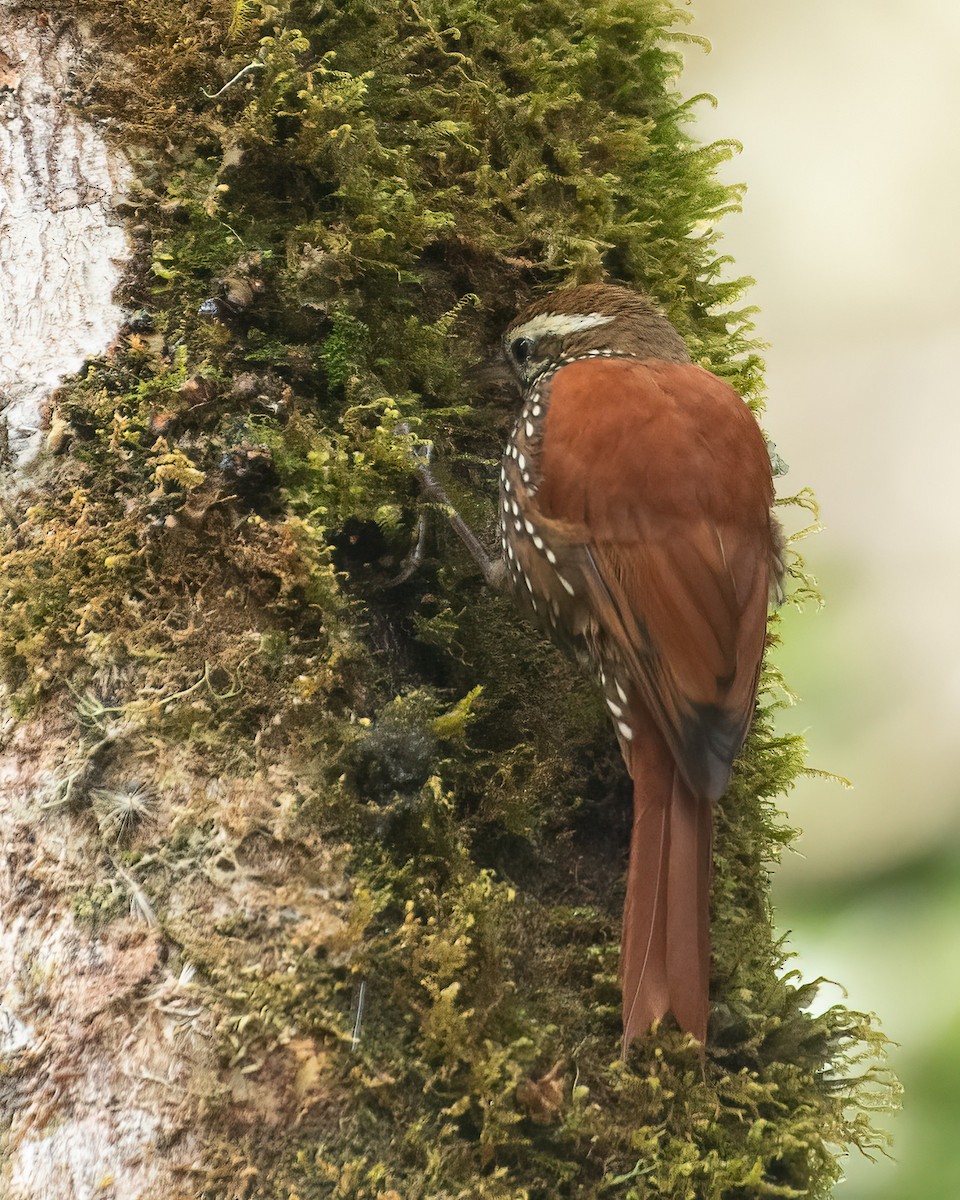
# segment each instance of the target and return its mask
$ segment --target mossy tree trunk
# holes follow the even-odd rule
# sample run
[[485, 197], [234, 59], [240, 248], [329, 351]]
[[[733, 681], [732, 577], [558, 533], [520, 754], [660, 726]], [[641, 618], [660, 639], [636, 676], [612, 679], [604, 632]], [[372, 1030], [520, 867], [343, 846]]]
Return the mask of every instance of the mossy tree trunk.
[[[882, 1045], [869, 1020], [840, 1006], [811, 1015], [815, 990], [790, 974], [770, 917], [767, 870], [789, 837], [773, 805], [801, 767], [802, 746], [773, 734], [774, 676], [717, 823], [713, 1011], [708, 1059], [667, 1028], [620, 1062], [617, 940], [629, 816], [626, 776], [600, 706], [584, 680], [492, 594], [415, 484], [411, 451], [426, 439], [464, 516], [491, 534], [497, 461], [513, 402], [482, 372], [507, 318], [539, 288], [611, 276], [654, 293], [701, 360], [758, 405], [762, 374], [739, 282], [723, 282], [712, 225], [738, 198], [711, 177], [727, 147], [695, 145], [675, 86], [680, 13], [661, 0], [553, 4], [550, 0], [358, 0], [263, 3], [253, 0], [64, 1], [55, 11], [5, 4], [0, 83], [10, 119], [0, 151], [8, 200], [26, 162], [40, 183], [0, 212], [0, 278], [15, 281], [4, 359], [11, 440], [0, 566], [0, 659], [7, 709], [2, 767], [6, 1185], [9, 1196], [467, 1198], [827, 1196], [847, 1146], [877, 1146], [867, 1113], [889, 1085], [872, 1069], [852, 1069]], [[128, 230], [114, 334], [108, 327], [120, 221]], [[73, 369], [40, 413], [43, 386]]]

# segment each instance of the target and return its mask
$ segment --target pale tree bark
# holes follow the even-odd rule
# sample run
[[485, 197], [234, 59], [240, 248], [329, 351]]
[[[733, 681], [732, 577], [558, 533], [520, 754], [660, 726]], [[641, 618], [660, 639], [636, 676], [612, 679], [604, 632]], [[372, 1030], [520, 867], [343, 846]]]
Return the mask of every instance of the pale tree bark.
[[[240, 1073], [225, 1075], [215, 1057], [214, 1016], [194, 984], [190, 962], [167, 963], [168, 943], [138, 882], [115, 859], [92, 822], [70, 806], [75, 795], [86, 792], [113, 743], [137, 741], [131, 722], [100, 724], [93, 736], [79, 732], [70, 713], [55, 705], [24, 721], [6, 720], [0, 762], [0, 1108], [5, 1128], [0, 1193], [12, 1200], [83, 1200], [113, 1196], [165, 1200], [194, 1195], [211, 1138], [202, 1116], [213, 1095], [220, 1115], [229, 1100], [239, 1103], [238, 1126], [271, 1118], [259, 1112]], [[86, 47], [75, 23], [6, 3], [0, 9], [0, 395], [7, 454], [2, 473], [7, 497], [26, 497], [44, 454], [56, 449], [60, 423], [48, 404], [54, 387], [88, 357], [105, 351], [123, 319], [114, 294], [130, 252], [117, 208], [130, 174], [124, 159], [81, 114], [71, 80]], [[207, 907], [268, 904], [233, 871], [235, 878], [208, 885]], [[211, 809], [237, 801], [228, 781], [199, 778], [182, 762], [179, 777], [209, 791]], [[130, 909], [98, 931], [84, 915], [86, 898], [97, 904], [108, 896]], [[160, 759], [139, 756], [137, 788], [145, 792], [154, 784]], [[167, 917], [194, 924], [199, 914], [186, 903]], [[309, 1047], [299, 1042], [292, 1053], [293, 1070], [309, 1056]], [[296, 922], [302, 897], [287, 894], [285, 901]]]
[[[0, 762], [0, 1050], [5, 1066], [3, 1107], [5, 1116], [4, 1195], [25, 1200], [64, 1200], [99, 1195], [174, 1196], [182, 1185], [182, 1169], [197, 1152], [196, 1135], [182, 1137], [162, 1156], [157, 1144], [180, 1131], [197, 1072], [210, 1071], [209, 1023], [188, 990], [189, 973], [174, 974], [161, 963], [161, 940], [143, 911], [95, 936], [73, 914], [77, 891], [120, 880], [104, 862], [89, 831], [63, 807], [49, 785], [84, 763], [70, 760], [70, 732], [48, 717], [8, 729]], [[115, 207], [129, 174], [125, 161], [70, 104], [70, 75], [85, 47], [76, 26], [4, 3], [0, 16], [0, 391], [7, 452], [7, 490], [20, 487], [50, 426], [44, 409], [55, 385], [114, 337], [122, 316], [113, 296], [129, 250]]]
[[47, 15], [6, 3], [0, 6], [0, 399], [10, 455], [15, 466], [22, 466], [40, 445], [43, 401], [62, 378], [79, 367], [85, 357], [103, 350], [119, 326], [120, 314], [114, 298], [120, 270], [129, 257], [126, 235], [113, 210], [130, 172], [122, 158], [71, 105], [71, 75], [84, 48], [74, 24], [55, 26]]

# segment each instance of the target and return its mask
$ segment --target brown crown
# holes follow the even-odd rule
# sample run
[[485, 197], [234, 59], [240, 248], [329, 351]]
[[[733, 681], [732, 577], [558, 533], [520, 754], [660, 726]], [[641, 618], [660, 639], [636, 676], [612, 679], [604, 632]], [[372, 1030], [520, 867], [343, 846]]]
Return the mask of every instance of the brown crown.
[[573, 333], [557, 343], [556, 352], [567, 357], [590, 352], [598, 347], [608, 351], [640, 358], [650, 358], [679, 362], [689, 362], [690, 358], [682, 337], [647, 296], [616, 284], [600, 283], [562, 289], [536, 300], [513, 319], [506, 332], [507, 342], [513, 329], [540, 315], [561, 314], [600, 314], [614, 319], [601, 327]]
[[561, 289], [547, 295], [533, 302], [511, 321], [509, 328], [519, 325], [536, 316], [548, 313], [598, 313], [628, 319], [648, 319], [652, 315], [660, 315], [655, 305], [642, 294], [618, 285], [600, 283], [583, 285]]

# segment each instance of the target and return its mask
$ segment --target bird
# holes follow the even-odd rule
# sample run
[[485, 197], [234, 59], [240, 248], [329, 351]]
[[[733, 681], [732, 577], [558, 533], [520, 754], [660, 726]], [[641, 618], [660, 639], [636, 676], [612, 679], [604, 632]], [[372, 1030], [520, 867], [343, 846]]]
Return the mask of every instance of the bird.
[[751, 409], [730, 385], [692, 360], [682, 336], [647, 295], [615, 283], [566, 287], [533, 302], [510, 322], [503, 338], [504, 353], [522, 392], [522, 404], [502, 459], [498, 521], [504, 576], [526, 615], [557, 644], [587, 665], [599, 684], [633, 783], [633, 815], [621, 940], [622, 1050], [668, 1015], [705, 1048], [709, 1013], [713, 807], [721, 800], [755, 712], [769, 605], [779, 595], [783, 576], [784, 538], [772, 509], [775, 494], [768, 445]]

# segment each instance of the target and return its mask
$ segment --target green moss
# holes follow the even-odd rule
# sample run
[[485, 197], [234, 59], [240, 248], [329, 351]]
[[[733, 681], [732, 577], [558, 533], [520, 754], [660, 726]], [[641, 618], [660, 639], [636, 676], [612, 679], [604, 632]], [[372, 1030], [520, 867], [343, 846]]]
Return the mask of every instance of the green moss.
[[[202, 970], [222, 1018], [222, 1141], [210, 1147], [207, 1197], [227, 1195], [248, 1167], [259, 1197], [661, 1198], [828, 1196], [846, 1147], [881, 1148], [869, 1112], [892, 1094], [873, 1020], [839, 1006], [814, 1014], [815, 986], [800, 984], [772, 927], [767, 872], [789, 838], [773, 803], [802, 769], [803, 745], [773, 733], [776, 676], [718, 818], [713, 1039], [706, 1063], [669, 1028], [620, 1063], [617, 940], [629, 816], [625, 774], [601, 708], [578, 673], [482, 584], [440, 515], [422, 503], [409, 464], [412, 441], [428, 440], [458, 506], [480, 532], [493, 530], [496, 462], [512, 412], [483, 371], [508, 316], [535, 291], [607, 274], [652, 291], [687, 338], [693, 353], [759, 406], [763, 381], [742, 280], [725, 280], [712, 223], [739, 200], [712, 172], [733, 147], [696, 145], [676, 85], [683, 12], [663, 0], [607, 0], [599, 4], [467, 0], [89, 4], [76, 1], [103, 52], [86, 64], [84, 105], [133, 153], [137, 180], [128, 203], [140, 240], [123, 298], [135, 315], [112, 349], [63, 387], [55, 404], [69, 436], [0, 551], [0, 670], [22, 707], [55, 700], [69, 686], [122, 718], [138, 761], [174, 744], [190, 759], [158, 787], [156, 826], [137, 829], [135, 849], [166, 932]], [[336, 927], [288, 928], [275, 916], [287, 888], [307, 907], [332, 886], [314, 874], [318, 848], [339, 844], [351, 868], [352, 895], [338, 898]], [[238, 1134], [230, 1101], [257, 1088], [286, 1098], [270, 1135]], [[235, 922], [203, 897], [226, 874], [264, 889]], [[400, 566], [423, 532], [424, 562], [398, 585]]]
[[129, 899], [118, 884], [110, 882], [100, 882], [78, 892], [73, 899], [73, 912], [76, 919], [97, 929], [128, 913]]

